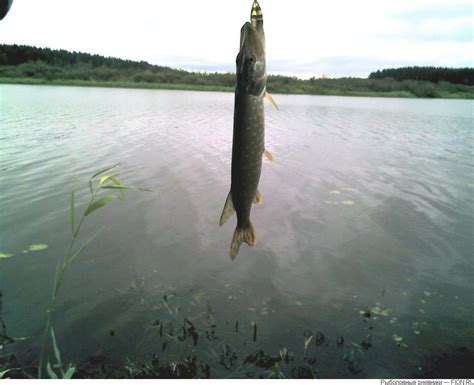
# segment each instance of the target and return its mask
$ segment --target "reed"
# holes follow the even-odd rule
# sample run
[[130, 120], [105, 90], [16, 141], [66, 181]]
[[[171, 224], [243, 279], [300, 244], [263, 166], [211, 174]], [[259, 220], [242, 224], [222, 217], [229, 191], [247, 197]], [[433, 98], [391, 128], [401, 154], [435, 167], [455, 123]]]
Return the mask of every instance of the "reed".
[[[40, 343], [40, 350], [38, 368], [38, 378], [41, 378], [44, 372], [48, 335], [51, 335], [54, 350], [57, 363], [54, 365], [60, 369], [61, 378], [71, 378], [74, 373], [75, 367], [70, 365], [66, 370], [64, 370], [54, 333], [52, 322], [59, 292], [66, 270], [70, 265], [91, 243], [97, 236], [101, 230], [98, 231], [78, 248], [77, 245], [81, 229], [87, 217], [100, 208], [117, 199], [125, 200], [125, 196], [124, 191], [133, 188], [130, 186], [121, 184], [118, 178], [118, 174], [107, 175], [105, 174], [118, 166], [118, 164], [102, 169], [90, 177], [88, 183], [90, 195], [89, 201], [82, 213], [77, 224], [75, 216], [76, 210], [75, 194], [76, 190], [75, 185], [72, 189], [70, 195], [70, 213], [71, 239], [67, 251], [57, 264], [49, 303], [46, 314], [46, 320]], [[58, 378], [48, 361], [47, 366], [47, 372], [51, 378]], [[141, 191], [151, 191], [150, 189], [144, 188], [137, 188]]]

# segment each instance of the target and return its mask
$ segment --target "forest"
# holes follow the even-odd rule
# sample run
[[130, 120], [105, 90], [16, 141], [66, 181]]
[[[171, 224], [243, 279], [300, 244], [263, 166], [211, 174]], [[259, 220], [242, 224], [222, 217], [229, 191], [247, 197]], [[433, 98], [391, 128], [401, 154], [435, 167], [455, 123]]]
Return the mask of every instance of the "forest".
[[[140, 88], [154, 88], [222, 91], [232, 91], [235, 83], [235, 75], [231, 73], [213, 73], [191, 72], [147, 63], [84, 53], [20, 45], [0, 45], [0, 83], [42, 84]], [[474, 68], [465, 68], [408, 67], [396, 69], [385, 69], [371, 73], [368, 78], [312, 78], [305, 80], [299, 78], [269, 74], [267, 87], [269, 92], [288, 94], [339, 95], [356, 96], [377, 96], [443, 98], [474, 98]]]
[[368, 79], [382, 79], [391, 78], [399, 81], [406, 80], [416, 80], [427, 81], [437, 83], [445, 81], [456, 84], [463, 84], [473, 86], [474, 84], [474, 68], [457, 68], [435, 67], [403, 67], [401, 68], [396, 68], [379, 70], [370, 74]]

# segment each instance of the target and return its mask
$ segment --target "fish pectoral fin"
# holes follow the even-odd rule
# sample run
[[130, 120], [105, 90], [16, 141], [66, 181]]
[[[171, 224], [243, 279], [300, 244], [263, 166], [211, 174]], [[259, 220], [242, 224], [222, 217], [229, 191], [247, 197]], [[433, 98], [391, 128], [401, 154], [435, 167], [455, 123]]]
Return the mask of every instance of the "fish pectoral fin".
[[220, 218], [219, 225], [220, 226], [221, 226], [227, 222], [227, 221], [232, 215], [235, 211], [234, 205], [233, 204], [231, 192], [229, 192]]
[[270, 151], [269, 152], [266, 148], [263, 153], [263, 156], [268, 159], [268, 160], [273, 161], [273, 156]]
[[255, 230], [252, 224], [249, 219], [248, 225], [245, 228], [241, 227], [237, 227], [234, 234], [231, 244], [230, 254], [232, 261], [238, 253], [241, 243], [244, 242], [250, 246], [254, 246], [257, 240]]
[[254, 200], [254, 204], [259, 205], [263, 203], [263, 197], [259, 190], [257, 190]]
[[272, 105], [276, 110], [280, 110], [279, 109], [275, 101], [271, 95], [271, 94], [266, 91], [265, 90], [265, 95], [264, 95], [265, 97]]

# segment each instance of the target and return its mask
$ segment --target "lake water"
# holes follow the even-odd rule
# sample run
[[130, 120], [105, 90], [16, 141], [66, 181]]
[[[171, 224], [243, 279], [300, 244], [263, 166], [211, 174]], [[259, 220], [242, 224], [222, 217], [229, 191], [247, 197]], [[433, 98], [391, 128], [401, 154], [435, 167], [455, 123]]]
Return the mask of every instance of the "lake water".
[[[473, 215], [474, 180], [473, 101], [275, 95], [280, 111], [266, 107], [266, 147], [274, 154], [274, 162], [264, 161], [260, 186], [265, 202], [251, 211], [259, 242], [252, 249], [243, 244], [234, 262], [228, 255], [236, 219], [219, 228], [218, 222], [230, 185], [233, 94], [225, 93], [7, 85], [0, 85], [0, 252], [16, 254], [0, 261], [0, 288], [3, 292], [3, 317], [10, 337], [25, 338], [5, 347], [4, 351], [35, 360], [57, 260], [66, 252], [70, 240], [69, 193], [76, 179], [77, 210], [83, 209], [89, 197], [87, 180], [95, 171], [117, 162], [122, 183], [152, 188], [153, 192], [127, 191], [127, 200], [113, 202], [88, 217], [80, 238], [82, 242], [102, 227], [102, 232], [66, 272], [53, 325], [65, 361], [79, 362], [95, 355], [105, 355], [108, 360], [145, 359], [154, 352], [170, 360], [181, 351], [180, 343], [160, 334], [156, 325], [192, 319], [201, 333], [196, 348], [212, 361], [211, 348], [219, 354], [226, 343], [239, 355], [261, 349], [274, 356], [282, 346], [295, 353], [295, 362], [303, 357], [305, 336], [321, 332], [326, 340], [318, 346], [310, 341], [305, 355], [315, 357], [318, 377], [413, 377], [427, 369], [442, 354], [455, 352], [462, 347], [474, 350]], [[216, 377], [239, 376], [241, 372], [226, 369], [214, 361]], [[23, 253], [30, 244], [47, 243], [47, 250]], [[350, 372], [347, 359], [352, 353], [356, 359], [357, 375]], [[370, 334], [370, 349], [356, 348]], [[344, 346], [336, 346], [337, 336], [344, 336]], [[252, 321], [258, 326], [254, 342]]]

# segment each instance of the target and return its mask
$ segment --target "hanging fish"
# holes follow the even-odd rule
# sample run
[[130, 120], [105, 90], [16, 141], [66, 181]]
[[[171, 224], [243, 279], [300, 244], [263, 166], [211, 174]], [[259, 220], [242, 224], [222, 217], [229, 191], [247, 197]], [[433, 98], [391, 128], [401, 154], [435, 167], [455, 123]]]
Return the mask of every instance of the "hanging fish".
[[251, 22], [246, 22], [241, 29], [240, 42], [240, 50], [236, 59], [237, 83], [235, 93], [234, 120], [231, 175], [231, 187], [220, 220], [220, 227], [236, 212], [237, 218], [237, 224], [231, 244], [230, 255], [233, 260], [237, 254], [241, 243], [244, 242], [253, 247], [257, 240], [255, 230], [250, 218], [252, 203], [258, 204], [262, 202], [262, 196], [258, 190], [258, 186], [262, 167], [262, 155], [272, 158], [270, 153], [265, 151], [264, 140], [264, 98], [268, 97], [270, 101], [275, 104], [266, 91], [266, 84], [267, 78], [265, 52], [265, 40], [262, 11], [257, 0], [254, 0], [251, 13]]

